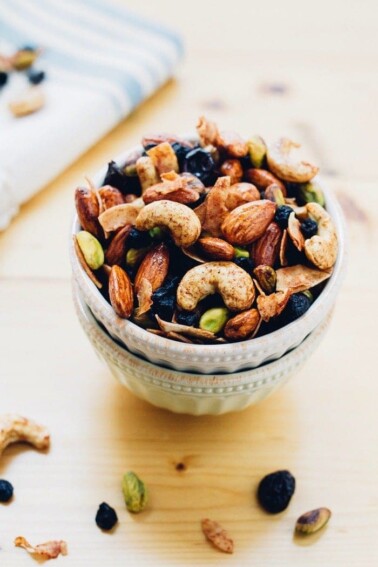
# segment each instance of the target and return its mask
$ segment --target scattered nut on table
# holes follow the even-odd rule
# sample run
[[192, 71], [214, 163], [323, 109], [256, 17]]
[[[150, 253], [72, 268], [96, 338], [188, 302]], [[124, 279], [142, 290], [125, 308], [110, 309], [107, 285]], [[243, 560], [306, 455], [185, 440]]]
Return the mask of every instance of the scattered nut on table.
[[1, 416], [0, 417], [0, 456], [8, 445], [15, 443], [22, 442], [28, 443], [32, 445], [37, 449], [44, 450], [48, 448], [50, 444], [50, 435], [47, 429], [43, 426], [27, 418], [17, 415], [10, 414]]
[[316, 509], [312, 510], [301, 515], [298, 519], [295, 526], [295, 531], [302, 534], [311, 534], [316, 532], [323, 528], [328, 522], [331, 516], [331, 512], [327, 507], [323, 507]]

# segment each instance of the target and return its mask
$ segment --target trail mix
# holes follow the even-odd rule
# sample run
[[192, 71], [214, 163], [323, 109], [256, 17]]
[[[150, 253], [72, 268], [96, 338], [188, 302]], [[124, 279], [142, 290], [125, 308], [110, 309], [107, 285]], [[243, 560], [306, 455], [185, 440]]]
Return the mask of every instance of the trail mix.
[[297, 144], [285, 137], [268, 146], [261, 137], [255, 136], [246, 141], [233, 132], [220, 131], [215, 123], [201, 117], [197, 123], [198, 142], [164, 134], [143, 138], [142, 148], [120, 166], [111, 161], [101, 187], [97, 188], [87, 179], [87, 186], [76, 188], [75, 199], [81, 230], [74, 238], [75, 249], [84, 270], [109, 301], [117, 315], [131, 320], [151, 333], [187, 343], [213, 343], [239, 341], [267, 334], [293, 321], [305, 313], [320, 293], [331, 273], [337, 257], [338, 245], [335, 227], [325, 208], [324, 196], [316, 180], [317, 167], [296, 157]]

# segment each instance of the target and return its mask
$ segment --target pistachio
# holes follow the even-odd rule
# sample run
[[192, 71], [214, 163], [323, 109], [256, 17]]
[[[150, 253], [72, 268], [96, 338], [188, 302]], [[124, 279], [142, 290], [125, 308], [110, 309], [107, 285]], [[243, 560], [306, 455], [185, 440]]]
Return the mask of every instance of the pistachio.
[[265, 158], [266, 157], [267, 147], [263, 139], [259, 136], [252, 136], [247, 142], [249, 155], [253, 168], [261, 168]]
[[314, 181], [299, 185], [298, 192], [298, 201], [303, 204], [306, 204], [311, 202], [315, 202], [324, 207], [325, 203], [324, 195], [318, 183]]
[[251, 336], [255, 330], [259, 323], [260, 319], [259, 313], [257, 309], [251, 309], [236, 315], [232, 318], [228, 320], [224, 330], [224, 334], [228, 339], [233, 340], [243, 340]]
[[275, 183], [272, 183], [274, 184], [268, 186], [265, 191], [265, 198], [270, 200], [276, 203], [278, 207], [279, 206], [282, 206], [286, 204], [285, 198], [281, 188], [280, 187], [280, 186]]
[[93, 235], [86, 231], [80, 231], [77, 235], [77, 240], [80, 248], [84, 256], [86, 262], [91, 269], [96, 270], [102, 266], [104, 262], [104, 252], [102, 247], [100, 243]]
[[227, 321], [229, 316], [229, 312], [227, 308], [221, 307], [219, 308], [212, 308], [207, 311], [202, 315], [199, 323], [199, 327], [203, 330], [209, 331], [215, 334], [219, 333], [225, 325]]
[[136, 267], [142, 260], [149, 250], [149, 246], [145, 248], [140, 248], [138, 249], [132, 248], [127, 251], [126, 258], [126, 262], [127, 266], [132, 267]]
[[300, 516], [297, 521], [295, 526], [295, 530], [300, 533], [305, 534], [310, 534], [316, 532], [325, 526], [329, 520], [331, 516], [331, 512], [328, 508], [324, 507], [320, 507], [320, 508], [309, 511]]
[[250, 255], [248, 251], [244, 248], [236, 246], [234, 246], [234, 254], [235, 258], [249, 258]]
[[35, 61], [40, 53], [39, 50], [29, 49], [21, 49], [14, 54], [12, 58], [12, 65], [15, 70], [20, 71], [24, 70], [30, 67]]
[[253, 273], [262, 289], [268, 295], [276, 290], [276, 283], [277, 279], [275, 270], [271, 266], [267, 265], [261, 265], [256, 267], [253, 271]]
[[144, 484], [138, 476], [134, 472], [130, 471], [125, 473], [122, 480], [122, 489], [125, 502], [127, 508], [130, 512], [137, 513], [143, 510], [147, 503], [147, 492]]

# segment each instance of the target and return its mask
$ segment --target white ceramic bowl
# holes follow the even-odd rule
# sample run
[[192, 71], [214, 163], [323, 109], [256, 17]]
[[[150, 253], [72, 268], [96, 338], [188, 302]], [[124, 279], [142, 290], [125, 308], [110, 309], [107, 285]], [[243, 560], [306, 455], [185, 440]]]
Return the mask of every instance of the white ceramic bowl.
[[[332, 217], [336, 226], [339, 242], [338, 258], [331, 277], [319, 297], [304, 315], [292, 323], [268, 335], [250, 340], [231, 344], [211, 345], [184, 344], [149, 333], [129, 320], [122, 319], [116, 315], [111, 306], [101, 294], [83, 270], [76, 256], [71, 239], [70, 254], [73, 277], [79, 288], [84, 299], [97, 319], [103, 324], [110, 334], [125, 344], [130, 351], [157, 364], [188, 372], [215, 373], [229, 373], [248, 368], [257, 367], [264, 363], [278, 358], [301, 343], [331, 312], [344, 275], [346, 265], [345, 230], [342, 213], [336, 199], [330, 190], [323, 186], [328, 210]], [[129, 156], [141, 147], [136, 146], [116, 160], [119, 165], [125, 163]], [[95, 176], [94, 183], [101, 186], [107, 168], [104, 168]], [[72, 227], [72, 235], [81, 230], [76, 214]]]
[[284, 384], [294, 372], [298, 370], [316, 348], [323, 337], [330, 322], [331, 314], [296, 348], [279, 359], [256, 368], [230, 374], [197, 374], [181, 372], [153, 364], [132, 354], [114, 340], [96, 320], [80, 294], [75, 284], [73, 290], [74, 303], [80, 323], [100, 359], [105, 362], [116, 379], [136, 395], [154, 405], [178, 413], [197, 415], [211, 414], [215, 415], [241, 410], [262, 400]]

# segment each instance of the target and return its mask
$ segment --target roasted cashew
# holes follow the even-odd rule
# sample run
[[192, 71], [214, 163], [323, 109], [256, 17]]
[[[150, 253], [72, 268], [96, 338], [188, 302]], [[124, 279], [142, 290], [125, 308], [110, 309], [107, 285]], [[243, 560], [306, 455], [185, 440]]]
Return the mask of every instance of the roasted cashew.
[[225, 304], [231, 311], [243, 311], [248, 309], [253, 303], [255, 296], [255, 291], [251, 276], [244, 270], [232, 262], [208, 262], [195, 267], [190, 270], [185, 274], [180, 283], [177, 290], [177, 303], [182, 309], [190, 311], [195, 309], [198, 303], [207, 296], [218, 292], [222, 297]]
[[285, 181], [304, 183], [311, 180], [317, 173], [319, 168], [308, 162], [304, 161], [298, 161], [293, 158], [291, 150], [295, 148], [299, 148], [301, 145], [287, 138], [281, 138], [273, 144], [269, 146], [267, 154], [267, 161], [270, 171], [276, 175], [281, 179]]
[[314, 203], [308, 203], [306, 207], [309, 217], [317, 222], [318, 226], [317, 234], [305, 241], [304, 248], [307, 258], [316, 266], [322, 270], [326, 270], [332, 267], [335, 263], [337, 257], [338, 245], [336, 230], [332, 220], [330, 216], [321, 205]]
[[146, 231], [156, 227], [166, 227], [171, 233], [175, 243], [178, 247], [182, 247], [186, 248], [194, 244], [200, 235], [201, 231], [201, 224], [196, 214], [188, 206], [176, 202], [164, 200], [155, 201], [145, 206], [140, 212], [135, 222], [135, 227], [139, 230]]
[[6, 447], [12, 443], [21, 442], [29, 443], [38, 449], [42, 450], [48, 448], [50, 443], [50, 435], [46, 428], [26, 418], [16, 415], [5, 415], [0, 417], [0, 456]]

